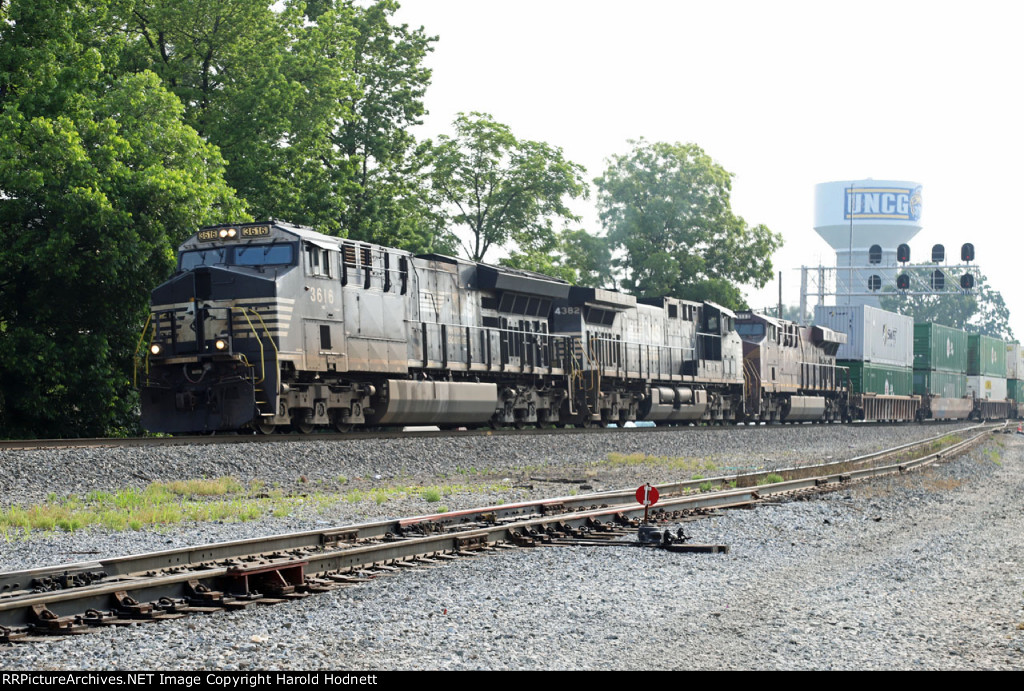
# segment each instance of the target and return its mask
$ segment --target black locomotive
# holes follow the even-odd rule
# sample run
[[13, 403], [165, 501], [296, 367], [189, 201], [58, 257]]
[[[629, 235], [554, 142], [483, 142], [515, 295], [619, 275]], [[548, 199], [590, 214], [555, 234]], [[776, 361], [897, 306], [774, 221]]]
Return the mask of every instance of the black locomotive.
[[286, 427], [306, 433], [321, 425], [345, 431], [355, 426], [416, 425], [592, 425], [647, 420], [660, 424], [708, 421], [781, 420], [838, 420], [847, 417], [848, 386], [835, 364], [835, 350], [846, 336], [820, 327], [807, 328], [753, 314], [737, 315], [721, 306], [669, 298], [642, 299], [612, 291], [576, 287], [548, 276], [439, 255], [420, 255], [334, 237], [278, 221], [204, 228], [180, 247], [178, 272], [152, 292], [152, 311], [141, 342], [138, 370], [143, 424], [150, 431], [174, 433], [251, 429], [266, 433]]

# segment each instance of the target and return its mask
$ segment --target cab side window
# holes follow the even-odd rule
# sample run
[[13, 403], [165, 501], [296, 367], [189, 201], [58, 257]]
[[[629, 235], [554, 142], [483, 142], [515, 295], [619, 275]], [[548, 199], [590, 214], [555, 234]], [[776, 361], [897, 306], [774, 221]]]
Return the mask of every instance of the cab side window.
[[329, 250], [308, 243], [305, 247], [306, 269], [307, 275], [312, 276], [331, 278], [333, 274], [332, 268], [331, 255]]

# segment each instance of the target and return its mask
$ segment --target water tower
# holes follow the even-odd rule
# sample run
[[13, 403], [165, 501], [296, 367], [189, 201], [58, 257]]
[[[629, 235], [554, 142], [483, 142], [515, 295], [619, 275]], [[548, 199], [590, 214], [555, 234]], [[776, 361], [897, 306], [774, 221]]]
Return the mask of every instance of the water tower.
[[908, 243], [921, 229], [922, 196], [920, 184], [915, 182], [867, 179], [863, 180], [820, 183], [815, 186], [815, 230], [836, 252], [836, 304], [866, 304], [878, 307], [878, 296], [883, 286], [893, 284], [898, 269], [897, 250], [900, 245]]

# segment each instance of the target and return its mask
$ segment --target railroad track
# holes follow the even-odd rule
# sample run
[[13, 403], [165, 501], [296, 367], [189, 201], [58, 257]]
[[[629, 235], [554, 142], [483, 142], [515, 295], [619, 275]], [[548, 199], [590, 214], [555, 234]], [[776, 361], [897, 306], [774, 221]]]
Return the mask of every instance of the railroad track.
[[[188, 435], [153, 437], [39, 439], [11, 440], [0, 440], [0, 450], [41, 450], [67, 448], [116, 448], [170, 446], [197, 444], [283, 443], [302, 441], [334, 442], [379, 439], [429, 438], [459, 436], [470, 437], [482, 436], [580, 434], [611, 434], [622, 433], [623, 429], [614, 427], [562, 428], [547, 427], [518, 430], [509, 427], [495, 430], [488, 428], [452, 430], [405, 430], [397, 428], [383, 430], [341, 433], [322, 431], [305, 434], [298, 433], [265, 435], [244, 433], [222, 433], [206, 435]], [[714, 430], [724, 432], [757, 429], [785, 429], [788, 425], [719, 425], [694, 427], [707, 431]], [[665, 434], [686, 428], [672, 426], [624, 428], [631, 434]], [[963, 421], [932, 421], [913, 423], [918, 426], [933, 426], [940, 427], [964, 424]], [[872, 422], [851, 423], [861, 427], [887, 427], [910, 423]]]
[[[496, 549], [623, 539], [635, 531], [644, 512], [630, 489], [370, 523], [4, 573], [0, 573], [0, 642], [15, 642], [90, 632], [97, 627], [176, 618], [197, 612], [212, 612], [287, 601], [319, 592], [354, 585], [384, 573], [478, 555]], [[934, 449], [942, 435], [848, 460], [771, 472], [784, 479], [772, 483], [764, 472], [657, 485], [662, 497], [651, 516], [658, 522], [677, 521], [701, 513], [807, 493], [833, 490], [862, 479], [903, 472], [964, 451], [1004, 425], [979, 425], [958, 432], [964, 439], [944, 448]], [[700, 491], [711, 483], [717, 491]]]

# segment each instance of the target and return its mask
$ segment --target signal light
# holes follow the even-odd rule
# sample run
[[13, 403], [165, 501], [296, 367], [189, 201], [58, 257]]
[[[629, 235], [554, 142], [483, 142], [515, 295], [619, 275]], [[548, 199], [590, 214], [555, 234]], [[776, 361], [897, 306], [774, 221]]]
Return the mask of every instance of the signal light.
[[910, 286], [910, 279], [908, 275], [904, 273], [898, 276], [896, 282], [897, 288], [900, 290], [908, 290]]
[[961, 287], [965, 290], [971, 290], [974, 286], [974, 279], [972, 274], [964, 274], [961, 278], [960, 283]]
[[945, 252], [943, 244], [935, 244], [932, 249], [932, 263], [942, 263], [945, 258]]
[[901, 263], [906, 263], [910, 261], [910, 250], [909, 245], [905, 244], [900, 244], [897, 249], [897, 261]]
[[943, 273], [939, 270], [935, 270], [931, 276], [931, 286], [932, 290], [936, 291], [940, 291], [944, 290], [944, 282], [945, 278]]
[[872, 291], [876, 291], [880, 290], [882, 282], [880, 276], [876, 275], [871, 275], [868, 279], [868, 289]]
[[966, 262], [970, 262], [974, 260], [975, 254], [974, 247], [972, 243], [966, 243], [962, 245], [961, 252], [961, 260]]

